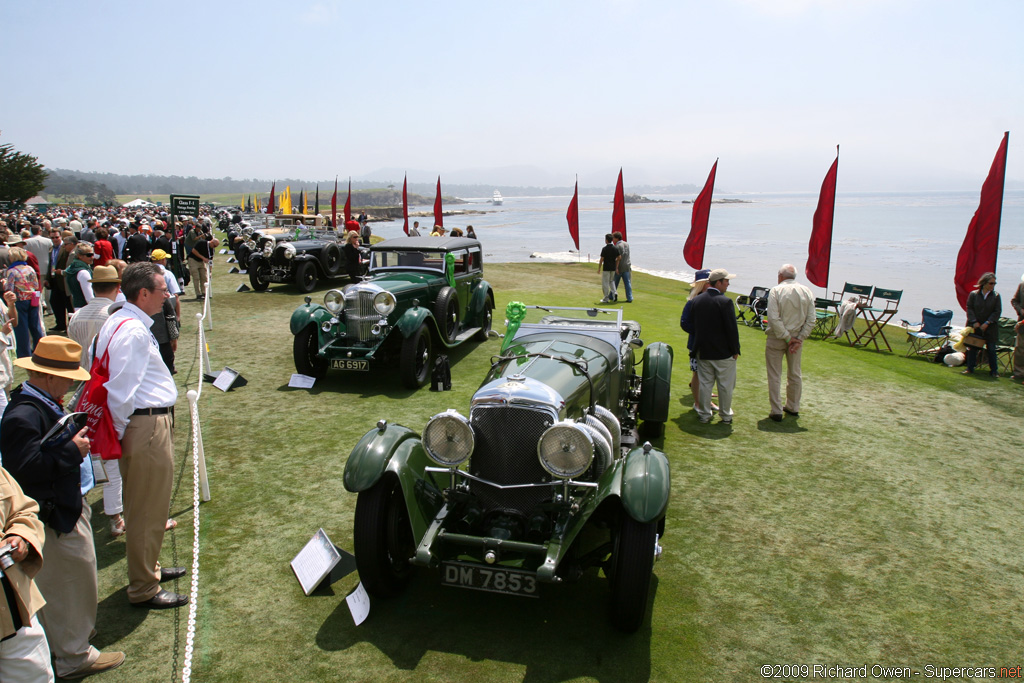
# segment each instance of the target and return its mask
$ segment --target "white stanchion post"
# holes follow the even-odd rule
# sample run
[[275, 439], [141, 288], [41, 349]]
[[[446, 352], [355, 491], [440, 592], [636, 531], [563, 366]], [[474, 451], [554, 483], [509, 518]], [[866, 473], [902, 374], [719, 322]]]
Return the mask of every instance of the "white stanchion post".
[[203, 502], [207, 502], [211, 500], [210, 491], [206, 468], [204, 448], [197, 404], [199, 395], [197, 391], [190, 389], [187, 393], [188, 400], [190, 404], [190, 415], [192, 415], [192, 428], [196, 438], [195, 442], [196, 446], [194, 455], [198, 465], [199, 478], [201, 491], [201, 498]]
[[213, 330], [212, 313], [212, 305], [211, 301], [212, 293], [212, 275], [213, 271], [212, 266], [212, 259], [209, 263], [204, 264], [207, 270], [207, 279], [206, 288], [203, 305], [204, 315], [207, 321], [209, 330]]
[[212, 375], [212, 367], [210, 362], [205, 334], [203, 333], [202, 324], [203, 314], [197, 312], [196, 316], [197, 320], [197, 325], [199, 329], [199, 337], [200, 351], [201, 373], [209, 374]]

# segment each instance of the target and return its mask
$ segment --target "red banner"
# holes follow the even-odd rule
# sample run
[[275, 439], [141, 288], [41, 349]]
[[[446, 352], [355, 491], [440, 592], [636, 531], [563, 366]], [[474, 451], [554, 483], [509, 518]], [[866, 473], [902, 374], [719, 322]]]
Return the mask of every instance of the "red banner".
[[574, 191], [573, 197], [569, 205], [566, 216], [568, 225], [568, 229], [578, 252], [579, 249], [579, 223], [578, 200], [578, 180], [577, 180]]
[[968, 295], [975, 287], [981, 276], [987, 272], [995, 272], [1000, 229], [1008, 140], [1009, 133], [1006, 132], [994, 159], [988, 175], [982, 186], [979, 206], [968, 227], [966, 235], [957, 257], [954, 281], [956, 294], [961, 307], [965, 309]]
[[838, 145], [837, 156], [825, 177], [820, 192], [818, 203], [812, 221], [812, 230], [808, 250], [808, 258], [805, 271], [808, 282], [827, 289], [829, 276], [833, 224], [838, 163]]
[[618, 178], [614, 197], [612, 223], [612, 233], [617, 232], [621, 233], [623, 241], [627, 241], [625, 210], [622, 169], [620, 167], [620, 172]]
[[337, 230], [338, 226], [337, 219], [337, 176], [336, 179], [333, 196], [332, 197], [331, 202], [332, 217], [331, 220], [332, 229]]
[[344, 207], [344, 217], [346, 224], [351, 220], [351, 179], [349, 179], [348, 186], [348, 195]]
[[708, 177], [705, 185], [694, 201], [692, 211], [690, 232], [684, 245], [683, 253], [686, 263], [696, 270], [702, 269], [710, 211], [717, 168], [717, 158]]
[[408, 209], [407, 188], [407, 175], [403, 181], [402, 199], [404, 224], [403, 227], [404, 232], [407, 236], [409, 233]]
[[275, 211], [275, 201], [276, 197], [275, 193], [276, 185], [276, 181], [273, 182], [266, 210], [267, 214], [273, 214]]
[[440, 179], [438, 175], [436, 195], [434, 206], [434, 226], [443, 226], [443, 218], [442, 203]]

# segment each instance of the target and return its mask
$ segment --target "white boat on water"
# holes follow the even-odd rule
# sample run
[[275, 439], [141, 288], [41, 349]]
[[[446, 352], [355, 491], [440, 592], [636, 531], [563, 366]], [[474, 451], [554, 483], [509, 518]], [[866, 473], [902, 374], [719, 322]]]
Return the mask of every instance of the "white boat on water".
[[493, 196], [491, 202], [494, 205], [499, 206], [503, 204], [503, 198], [499, 190], [494, 190]]

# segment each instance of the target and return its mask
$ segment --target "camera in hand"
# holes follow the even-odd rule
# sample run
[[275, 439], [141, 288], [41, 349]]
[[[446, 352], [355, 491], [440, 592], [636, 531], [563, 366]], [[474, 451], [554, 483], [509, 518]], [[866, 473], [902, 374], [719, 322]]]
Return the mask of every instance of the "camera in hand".
[[8, 543], [0, 546], [0, 575], [2, 575], [4, 570], [6, 570], [13, 566], [14, 562], [13, 556], [14, 548], [12, 544]]

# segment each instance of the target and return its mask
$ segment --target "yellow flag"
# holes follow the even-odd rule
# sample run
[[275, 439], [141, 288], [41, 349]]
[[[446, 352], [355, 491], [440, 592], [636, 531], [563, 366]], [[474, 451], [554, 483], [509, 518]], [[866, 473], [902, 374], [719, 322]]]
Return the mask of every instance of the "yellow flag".
[[281, 208], [283, 214], [293, 214], [292, 203], [290, 191], [290, 186], [286, 186], [285, 192], [283, 194], [281, 202]]

